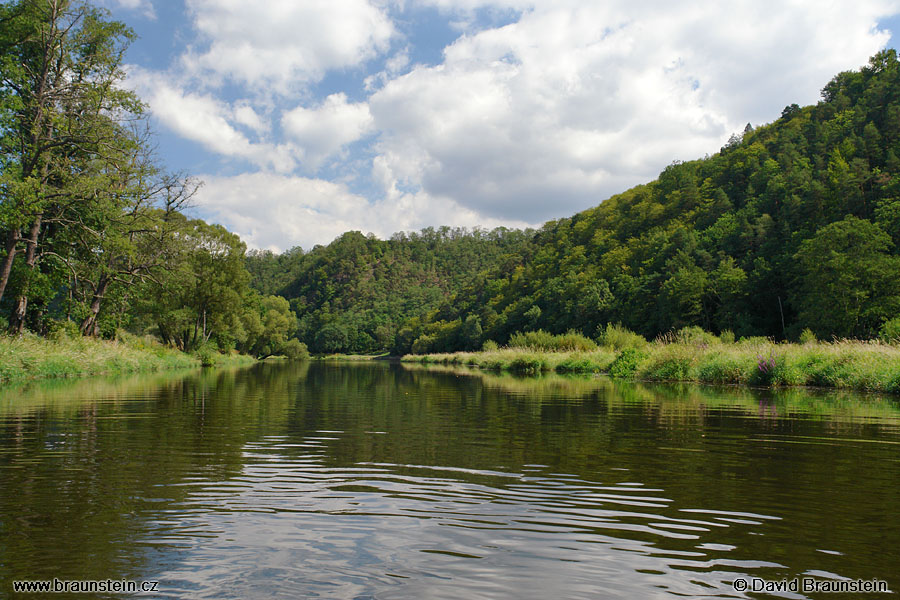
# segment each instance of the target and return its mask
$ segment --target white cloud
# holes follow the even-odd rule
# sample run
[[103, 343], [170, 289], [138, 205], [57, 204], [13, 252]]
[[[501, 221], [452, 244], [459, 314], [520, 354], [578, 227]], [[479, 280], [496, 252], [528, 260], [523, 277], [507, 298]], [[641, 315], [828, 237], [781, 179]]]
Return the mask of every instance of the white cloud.
[[389, 201], [371, 203], [342, 184], [316, 179], [259, 173], [249, 173], [231, 177], [201, 176], [205, 183], [196, 196], [198, 208], [209, 221], [219, 223], [236, 233], [251, 247], [281, 251], [299, 245], [307, 250], [316, 244], [327, 244], [344, 232], [358, 230], [385, 238], [398, 231], [417, 229], [437, 223], [459, 226], [499, 226], [502, 222], [482, 219], [475, 213], [461, 208], [451, 201], [434, 199], [421, 194], [398, 194]]
[[234, 108], [213, 96], [185, 91], [174, 82], [161, 74], [148, 72], [136, 67], [130, 67], [127, 83], [137, 91], [159, 121], [182, 137], [201, 144], [209, 150], [225, 156], [245, 159], [262, 168], [270, 168], [280, 172], [288, 172], [296, 168], [298, 149], [289, 144], [277, 144], [269, 142], [253, 142], [231, 122], [249, 127], [259, 132], [264, 132], [267, 126], [251, 107], [242, 103]]
[[259, 135], [267, 133], [271, 128], [268, 122], [263, 119], [249, 103], [245, 102], [240, 102], [234, 107], [233, 114], [236, 122], [250, 129]]
[[314, 171], [319, 167], [324, 159], [337, 153], [346, 145], [358, 140], [371, 131], [373, 120], [366, 103], [348, 103], [346, 94], [341, 93], [328, 96], [318, 107], [311, 109], [298, 107], [284, 114], [282, 124], [288, 134], [304, 151], [308, 169]]
[[149, 0], [102, 0], [101, 3], [107, 6], [117, 6], [126, 9], [140, 12], [146, 17], [150, 19], [155, 19], [156, 17], [154, 8], [152, 2]]
[[897, 10], [897, 4], [874, 1], [829, 4], [792, 2], [694, 3], [647, 2], [637, 10], [631, 2], [478, 2], [450, 3], [438, 0], [432, 3], [448, 9], [490, 6], [525, 9], [517, 23], [462, 37], [446, 49], [443, 65], [417, 68], [388, 82], [370, 98], [371, 112], [380, 131], [378, 174], [386, 188], [419, 186], [429, 196], [450, 198], [473, 211], [499, 218], [535, 221], [569, 214], [652, 177], [673, 159], [692, 159], [714, 151], [748, 120], [757, 124], [776, 119], [785, 104], [816, 102], [818, 91], [836, 72], [864, 64], [890, 37], [874, 28], [879, 17]]
[[384, 10], [366, 0], [304, 0], [266, 0], [262, 2], [241, 2], [233, 0], [186, 0], [196, 29], [209, 47], [186, 54], [183, 61], [188, 70], [200, 74], [210, 72], [262, 91], [284, 92], [318, 80], [327, 70], [353, 67], [387, 50], [395, 31], [392, 23]]

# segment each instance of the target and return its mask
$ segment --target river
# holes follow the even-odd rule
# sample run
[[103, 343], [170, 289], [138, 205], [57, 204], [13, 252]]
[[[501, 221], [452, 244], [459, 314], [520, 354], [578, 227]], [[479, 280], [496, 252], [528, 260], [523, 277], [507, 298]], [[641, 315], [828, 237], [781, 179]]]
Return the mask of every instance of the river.
[[[900, 405], [897, 398], [851, 393], [642, 384], [598, 378], [527, 378], [376, 362], [261, 364], [245, 369], [44, 383], [0, 390], [0, 598], [38, 598], [41, 594], [13, 594], [14, 580], [158, 582], [156, 591], [135, 598], [664, 598], [759, 597], [888, 598], [894, 594], [776, 592], [769, 596], [736, 590], [735, 582], [875, 580], [900, 591]], [[56, 598], [126, 597], [99, 593], [52, 595]]]

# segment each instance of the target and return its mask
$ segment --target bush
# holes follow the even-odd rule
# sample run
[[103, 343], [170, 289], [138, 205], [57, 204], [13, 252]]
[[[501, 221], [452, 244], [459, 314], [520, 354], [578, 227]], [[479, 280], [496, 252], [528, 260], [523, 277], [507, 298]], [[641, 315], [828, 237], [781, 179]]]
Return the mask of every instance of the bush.
[[414, 341], [411, 348], [411, 352], [414, 354], [425, 354], [432, 351], [435, 341], [435, 337], [431, 335], [423, 334]]
[[509, 370], [521, 373], [538, 373], [545, 369], [545, 362], [540, 356], [522, 355], [513, 359], [509, 365]]
[[304, 360], [309, 358], [309, 353], [306, 345], [294, 337], [285, 344], [281, 351], [283, 355], [290, 359], [297, 360]]
[[735, 341], [735, 334], [730, 330], [724, 330], [720, 333], [719, 338], [720, 342], [724, 344], [733, 344]]
[[648, 344], [647, 340], [642, 336], [629, 330], [620, 324], [616, 324], [608, 323], [605, 328], [599, 334], [598, 338], [601, 345], [617, 350], [622, 350], [628, 348], [643, 348]]
[[709, 383], [726, 384], [735, 384], [748, 382], [748, 370], [744, 361], [739, 358], [722, 353], [715, 353], [710, 356], [705, 357], [704, 362], [697, 368], [697, 376], [700, 381]]
[[664, 380], [683, 381], [692, 379], [692, 369], [697, 359], [697, 350], [688, 346], [676, 344], [659, 347], [647, 365], [641, 369], [643, 375], [650, 379]]
[[679, 343], [696, 346], [707, 347], [719, 341], [717, 337], [698, 326], [689, 326], [678, 330], [675, 335], [675, 340]]
[[497, 351], [499, 349], [499, 345], [493, 340], [486, 340], [482, 347], [482, 351], [489, 352]]
[[810, 328], [805, 328], [801, 333], [799, 337], [799, 343], [803, 345], [808, 345], [817, 343], [817, 338], [814, 332]]
[[48, 337], [52, 340], [58, 341], [68, 339], [78, 339], [81, 335], [80, 328], [75, 322], [68, 320], [47, 319]]
[[216, 348], [211, 343], [206, 343], [199, 346], [194, 353], [196, 357], [200, 360], [202, 366], [206, 367], [213, 366], [216, 364], [218, 352]]
[[630, 378], [634, 376], [639, 366], [646, 359], [646, 354], [642, 351], [636, 348], [624, 348], [609, 367], [609, 375], [613, 377], [622, 378]]
[[880, 330], [880, 336], [883, 341], [890, 344], [900, 344], [900, 317], [895, 317], [885, 321]]
[[527, 332], [518, 332], [512, 335], [508, 343], [508, 347], [545, 351], [591, 351], [597, 349], [596, 343], [590, 339], [573, 331], [560, 335], [555, 335], [542, 330]]
[[600, 366], [586, 355], [575, 354], [567, 358], [561, 362], [555, 367], [555, 371], [559, 373], [596, 373], [601, 371]]
[[756, 356], [756, 366], [750, 378], [750, 383], [756, 385], [771, 385], [777, 382], [777, 375], [780, 369], [784, 369], [782, 364], [783, 358], [775, 354], [774, 350], [770, 349], [768, 353], [758, 353]]

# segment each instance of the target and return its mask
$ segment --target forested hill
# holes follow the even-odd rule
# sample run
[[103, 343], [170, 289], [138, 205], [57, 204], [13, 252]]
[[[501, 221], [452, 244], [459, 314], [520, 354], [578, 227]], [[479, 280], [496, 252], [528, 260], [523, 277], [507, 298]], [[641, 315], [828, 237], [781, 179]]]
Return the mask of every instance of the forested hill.
[[[760, 335], [794, 339], [807, 326], [821, 337], [869, 337], [900, 310], [900, 71], [895, 50], [884, 50], [858, 71], [840, 73], [822, 89], [822, 101], [811, 107], [788, 106], [774, 123], [745, 131], [710, 158], [669, 165], [656, 180], [624, 192], [570, 218], [548, 222], [534, 235], [512, 232], [449, 235], [433, 233], [381, 242], [352, 232], [305, 255], [294, 251], [293, 259], [256, 255], [250, 271], [259, 274], [269, 265], [267, 280], [284, 279], [280, 292], [289, 296], [302, 321], [301, 340], [320, 351], [358, 351], [386, 347], [398, 352], [451, 350], [475, 346], [489, 338], [503, 344], [512, 332], [540, 328], [557, 333], [572, 329], [592, 336], [608, 322], [619, 322], [647, 336], [694, 324], [713, 331], [732, 330], [737, 336]], [[280, 259], [285, 267], [275, 274], [270, 267]]]
[[[266, 252], [249, 252], [247, 265], [252, 277], [251, 286], [288, 297], [300, 320], [299, 337], [315, 352], [364, 352], [394, 348], [397, 336], [406, 321], [425, 322], [439, 314], [449, 314], [459, 309], [450, 305], [452, 298], [468, 287], [482, 288], [490, 271], [514, 268], [527, 253], [534, 232], [500, 228], [489, 231], [443, 227], [436, 230], [429, 228], [417, 233], [399, 233], [387, 241], [355, 232], [345, 233], [327, 246], [317, 246], [305, 255], [299, 248], [279, 256]], [[464, 347], [480, 347], [482, 334], [480, 327], [469, 332], [468, 342], [460, 341]]]

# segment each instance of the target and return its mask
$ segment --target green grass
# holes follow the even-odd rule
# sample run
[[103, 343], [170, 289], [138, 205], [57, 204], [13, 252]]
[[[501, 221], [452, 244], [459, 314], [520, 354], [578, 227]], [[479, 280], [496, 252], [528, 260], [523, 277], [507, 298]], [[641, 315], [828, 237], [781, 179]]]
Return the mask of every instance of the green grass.
[[[29, 334], [13, 337], [0, 335], [0, 384], [39, 378], [53, 378], [155, 371], [183, 368], [195, 368], [201, 365], [201, 358], [162, 345], [150, 339], [125, 335], [122, 339], [115, 341], [60, 335], [52, 339], [44, 338]], [[252, 357], [237, 355], [225, 355], [216, 353], [212, 360], [216, 366], [248, 364], [256, 361]]]
[[385, 359], [390, 355], [386, 352], [381, 352], [376, 354], [341, 354], [343, 353], [318, 355], [312, 357], [313, 360], [340, 361], [352, 362]]
[[900, 346], [874, 341], [807, 342], [803, 344], [775, 343], [765, 338], [753, 338], [729, 343], [710, 335], [669, 336], [647, 344], [635, 343], [619, 331], [611, 331], [615, 343], [586, 352], [557, 352], [520, 348], [502, 348], [487, 351], [404, 356], [402, 361], [451, 365], [466, 365], [489, 370], [531, 374], [546, 372], [571, 373], [607, 373], [615, 377], [652, 381], [674, 381], [771, 387], [808, 386], [900, 393]]
[[407, 355], [400, 359], [405, 362], [413, 362], [471, 366], [496, 371], [506, 371], [522, 373], [558, 372], [563, 373], [604, 373], [615, 358], [615, 351], [601, 348], [590, 351], [562, 351], [558, 352], [533, 350], [517, 348], [502, 348], [496, 350], [477, 352], [462, 352], [441, 354]]

